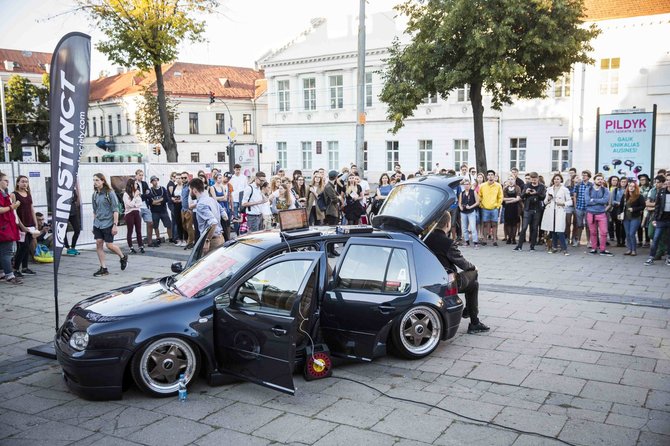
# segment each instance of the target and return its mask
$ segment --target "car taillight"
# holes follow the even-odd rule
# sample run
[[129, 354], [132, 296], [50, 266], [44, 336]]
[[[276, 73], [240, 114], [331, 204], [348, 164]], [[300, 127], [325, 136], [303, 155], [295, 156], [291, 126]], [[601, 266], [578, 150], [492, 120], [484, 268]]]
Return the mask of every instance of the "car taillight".
[[456, 296], [458, 293], [456, 281], [456, 275], [453, 273], [449, 273], [448, 276], [448, 281], [447, 285], [443, 288], [443, 296], [446, 297]]

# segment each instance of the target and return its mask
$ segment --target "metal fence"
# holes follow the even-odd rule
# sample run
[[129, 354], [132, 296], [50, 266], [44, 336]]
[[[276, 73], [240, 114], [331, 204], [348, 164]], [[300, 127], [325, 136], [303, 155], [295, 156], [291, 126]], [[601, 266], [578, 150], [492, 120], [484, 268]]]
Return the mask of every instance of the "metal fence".
[[[208, 163], [119, 163], [105, 162], [103, 163], [80, 163], [79, 170], [79, 184], [81, 193], [82, 211], [82, 232], [79, 239], [78, 245], [94, 244], [92, 230], [93, 220], [91, 203], [93, 191], [92, 176], [97, 173], [103, 173], [110, 183], [112, 176], [134, 176], [136, 169], [144, 169], [146, 181], [154, 175], [160, 178], [159, 185], [166, 186], [172, 171], [187, 171], [195, 175], [200, 169], [209, 173], [212, 167], [219, 167], [225, 170], [227, 166]], [[0, 171], [8, 175], [10, 185], [8, 190], [13, 191], [17, 176], [24, 175], [28, 177], [35, 210], [42, 213], [46, 216], [50, 215], [49, 195], [51, 184], [51, 163], [36, 163], [12, 162], [10, 163], [0, 163]], [[126, 226], [120, 226], [115, 240], [125, 240], [126, 234]], [[261, 170], [270, 171], [271, 164], [262, 163]]]

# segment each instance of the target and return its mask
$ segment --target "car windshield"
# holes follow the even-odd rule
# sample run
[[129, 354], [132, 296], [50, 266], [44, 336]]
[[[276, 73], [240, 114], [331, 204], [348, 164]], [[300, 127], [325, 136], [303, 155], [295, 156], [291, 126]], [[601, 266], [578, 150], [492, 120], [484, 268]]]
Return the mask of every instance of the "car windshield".
[[431, 216], [438, 208], [442, 206], [442, 202], [448, 198], [445, 192], [435, 187], [412, 183], [401, 184], [393, 188], [386, 201], [381, 214], [409, 221], [417, 225], [422, 226], [427, 218]]
[[261, 248], [239, 242], [227, 247], [217, 249], [195, 263], [189, 268], [175, 276], [173, 286], [179, 292], [187, 297], [196, 297], [217, 288], [224, 286], [232, 276], [246, 266], [262, 252]]

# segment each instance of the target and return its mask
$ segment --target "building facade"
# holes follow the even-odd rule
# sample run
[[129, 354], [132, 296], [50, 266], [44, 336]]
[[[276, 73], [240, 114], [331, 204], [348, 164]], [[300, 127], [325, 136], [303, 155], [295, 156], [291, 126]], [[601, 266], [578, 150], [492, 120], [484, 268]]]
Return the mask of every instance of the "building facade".
[[[653, 0], [631, 6], [635, 2], [592, 0], [586, 2], [588, 24], [595, 23], [603, 32], [592, 42], [594, 65], [577, 64], [559, 80], [548, 85], [547, 98], [520, 100], [498, 112], [490, 109], [490, 97], [484, 97], [484, 127], [488, 167], [505, 172], [515, 166], [521, 171], [565, 171], [573, 165], [580, 169], [595, 169], [597, 111], [608, 113], [617, 109], [644, 109], [649, 112], [657, 105], [655, 167], [670, 167], [670, 54], [665, 36], [670, 35], [670, 8], [666, 2]], [[323, 19], [313, 20], [311, 28], [285, 47], [262, 58], [256, 63], [265, 73], [268, 84], [268, 118], [263, 130], [266, 153], [288, 169], [339, 169], [355, 160], [357, 52], [357, 19], [349, 17], [344, 23], [332, 23]], [[419, 169], [457, 168], [463, 163], [475, 163], [473, 120], [467, 85], [452, 92], [448, 98], [427, 97], [396, 135], [387, 132], [393, 126], [386, 119], [386, 106], [377, 99], [383, 85], [381, 75], [388, 48], [396, 36], [406, 42], [403, 22], [390, 12], [373, 15], [367, 19], [365, 91], [366, 129], [365, 170], [373, 181], [398, 162], [406, 173]]]
[[[228, 163], [227, 148], [230, 139], [243, 143], [261, 143], [261, 128], [267, 116], [264, 76], [261, 71], [245, 68], [175, 62], [163, 67], [165, 90], [172, 103], [176, 105], [176, 117], [172, 122], [180, 162]], [[157, 162], [166, 162], [165, 150], [156, 150], [156, 144], [149, 143], [136, 125], [136, 112], [142, 102], [145, 89], [156, 92], [155, 76], [153, 72], [121, 71], [116, 75], [97, 79], [91, 82], [89, 101], [87, 137], [84, 145], [94, 151], [96, 146], [117, 152], [141, 154], [144, 161]]]

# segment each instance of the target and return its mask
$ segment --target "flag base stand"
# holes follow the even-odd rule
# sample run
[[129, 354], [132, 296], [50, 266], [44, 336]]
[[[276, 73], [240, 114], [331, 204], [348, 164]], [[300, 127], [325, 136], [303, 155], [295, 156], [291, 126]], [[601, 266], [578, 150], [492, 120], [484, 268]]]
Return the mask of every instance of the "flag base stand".
[[53, 342], [49, 342], [47, 343], [26, 349], [28, 354], [55, 360], [57, 359]]

